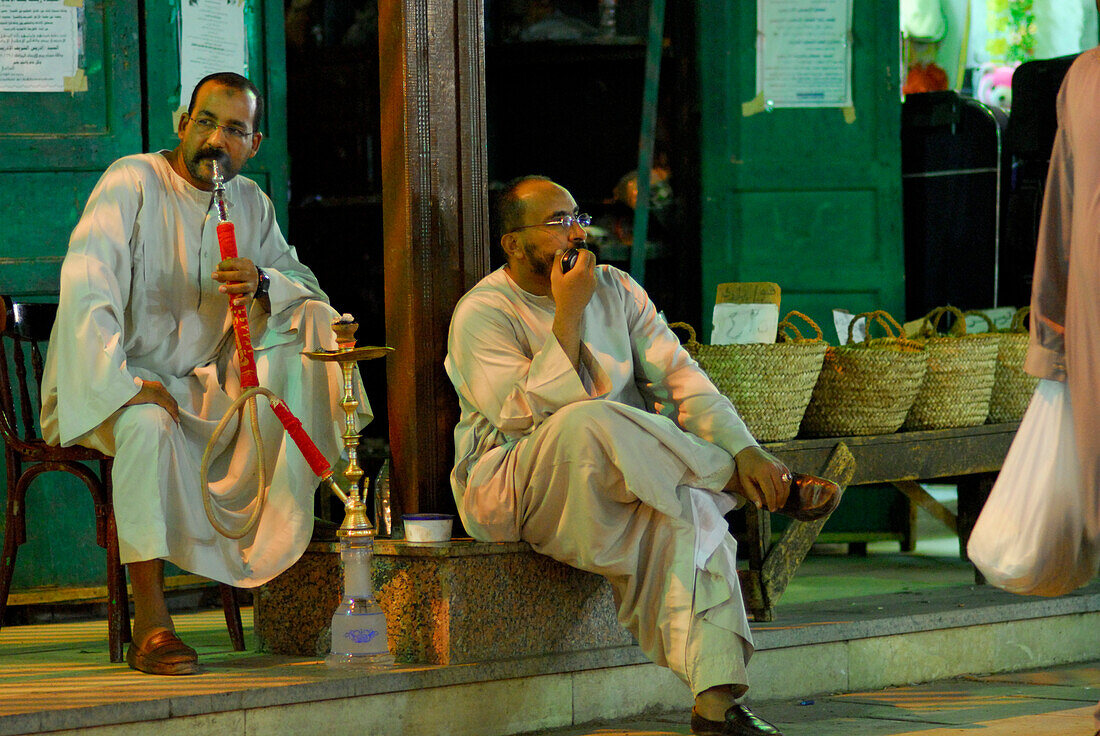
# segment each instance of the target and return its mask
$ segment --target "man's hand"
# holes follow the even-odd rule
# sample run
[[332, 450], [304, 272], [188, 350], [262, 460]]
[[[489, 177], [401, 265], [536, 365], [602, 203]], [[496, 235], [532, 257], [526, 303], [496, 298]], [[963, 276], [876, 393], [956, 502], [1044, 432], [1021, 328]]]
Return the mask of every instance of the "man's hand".
[[255, 294], [259, 281], [258, 269], [250, 259], [238, 257], [223, 260], [218, 265], [211, 278], [222, 283], [219, 292], [231, 295], [243, 295], [250, 298]]
[[160, 382], [142, 380], [142, 385], [137, 394], [124, 404], [124, 406], [143, 404], [155, 404], [163, 408], [178, 424], [179, 420], [178, 405], [176, 401]]
[[595, 272], [596, 259], [592, 251], [585, 248], [578, 248], [578, 255], [574, 267], [567, 273], [562, 273], [561, 261], [565, 251], [558, 250], [555, 254], [551, 268], [551, 294], [555, 303], [555, 313], [573, 317], [578, 320], [594, 293], [596, 287]]
[[555, 316], [552, 331], [575, 369], [579, 370], [580, 355], [581, 320], [585, 308], [593, 295], [596, 287], [595, 270], [595, 255], [590, 251], [581, 247], [574, 267], [567, 273], [562, 273], [561, 262], [564, 251], [560, 250], [556, 252], [551, 265], [551, 294], [555, 304]]
[[760, 508], [773, 512], [781, 508], [786, 502], [790, 489], [791, 473], [781, 461], [757, 446], [750, 446], [740, 451], [735, 457], [735, 473], [725, 489], [742, 496]]

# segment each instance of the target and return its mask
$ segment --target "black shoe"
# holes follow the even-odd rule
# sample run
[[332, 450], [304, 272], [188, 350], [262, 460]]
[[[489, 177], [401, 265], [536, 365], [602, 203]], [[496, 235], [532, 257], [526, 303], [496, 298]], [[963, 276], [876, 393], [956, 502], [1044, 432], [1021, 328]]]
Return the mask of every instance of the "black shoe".
[[691, 720], [691, 731], [697, 736], [783, 736], [777, 728], [754, 715], [749, 709], [742, 705], [736, 704], [726, 710], [724, 721], [715, 721], [704, 718], [696, 713], [693, 708]]

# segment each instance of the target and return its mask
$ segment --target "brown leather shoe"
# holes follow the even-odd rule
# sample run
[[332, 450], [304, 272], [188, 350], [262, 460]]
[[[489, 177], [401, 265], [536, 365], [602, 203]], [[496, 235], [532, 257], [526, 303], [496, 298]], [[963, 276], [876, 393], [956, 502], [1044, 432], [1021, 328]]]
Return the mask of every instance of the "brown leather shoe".
[[198, 672], [197, 657], [196, 651], [182, 642], [173, 631], [163, 630], [151, 636], [141, 649], [131, 642], [126, 655], [127, 662], [131, 668], [145, 673], [157, 675], [186, 675]]
[[800, 521], [809, 522], [828, 517], [835, 509], [841, 500], [842, 490], [838, 484], [829, 480], [805, 474], [795, 473], [791, 481], [790, 492], [784, 505], [777, 511]]
[[724, 721], [713, 721], [702, 717], [692, 709], [691, 726], [692, 733], [698, 736], [782, 736], [781, 732], [774, 726], [757, 717], [746, 707], [738, 703], [726, 710]]

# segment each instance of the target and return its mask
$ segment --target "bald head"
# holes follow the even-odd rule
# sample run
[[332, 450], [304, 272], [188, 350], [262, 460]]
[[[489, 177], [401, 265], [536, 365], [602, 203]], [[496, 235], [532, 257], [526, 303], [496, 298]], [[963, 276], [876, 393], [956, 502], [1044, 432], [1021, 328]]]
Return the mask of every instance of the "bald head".
[[504, 235], [525, 224], [525, 219], [527, 205], [530, 198], [530, 187], [539, 182], [553, 183], [549, 178], [541, 175], [529, 175], [510, 180], [499, 194], [496, 209], [496, 231], [494, 235], [495, 242], [499, 242]]

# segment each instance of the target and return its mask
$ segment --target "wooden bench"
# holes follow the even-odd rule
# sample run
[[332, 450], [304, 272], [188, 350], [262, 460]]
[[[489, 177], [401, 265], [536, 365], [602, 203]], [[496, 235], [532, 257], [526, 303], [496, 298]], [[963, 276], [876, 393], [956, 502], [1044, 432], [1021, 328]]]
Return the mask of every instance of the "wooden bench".
[[[914, 505], [924, 509], [957, 533], [962, 553], [1020, 423], [1016, 422], [955, 429], [905, 432], [883, 435], [794, 440], [763, 445], [794, 470], [834, 479], [843, 486], [888, 483], [899, 489]], [[769, 513], [746, 508], [746, 530], [742, 543], [742, 553], [748, 560], [748, 568], [741, 577], [746, 607], [757, 622], [774, 620], [774, 608], [793, 575], [816, 540], [826, 520], [809, 523], [793, 521], [773, 545]], [[958, 484], [958, 513], [953, 513], [930, 495], [917, 481], [934, 479]], [[977, 582], [984, 582], [976, 572]]]

